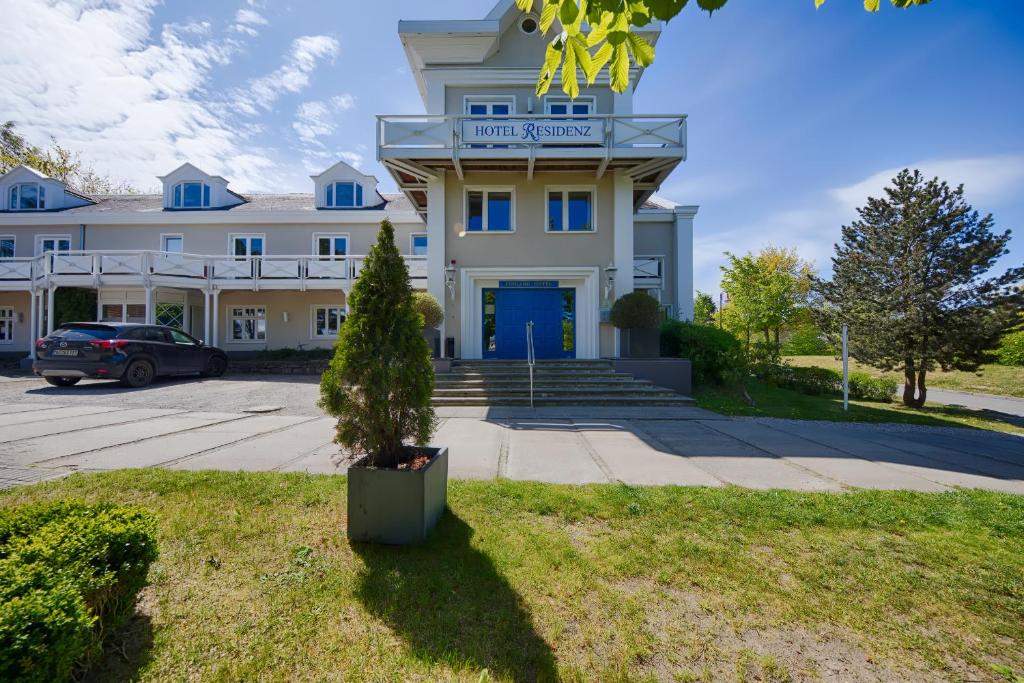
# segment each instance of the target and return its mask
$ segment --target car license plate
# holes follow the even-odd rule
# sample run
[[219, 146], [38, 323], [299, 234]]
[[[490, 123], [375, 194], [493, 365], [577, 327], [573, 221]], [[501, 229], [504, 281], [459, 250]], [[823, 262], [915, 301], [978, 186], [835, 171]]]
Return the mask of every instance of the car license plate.
[[55, 356], [78, 356], [78, 349], [56, 349], [51, 353]]

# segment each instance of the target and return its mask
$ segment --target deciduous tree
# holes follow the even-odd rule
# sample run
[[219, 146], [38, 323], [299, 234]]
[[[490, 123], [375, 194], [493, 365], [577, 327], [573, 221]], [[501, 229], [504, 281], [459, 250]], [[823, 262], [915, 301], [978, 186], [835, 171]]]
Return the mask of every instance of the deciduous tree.
[[919, 408], [926, 402], [926, 374], [935, 368], [975, 371], [1011, 324], [1022, 303], [1021, 283], [1024, 278], [1024, 267], [1012, 267], [1000, 275], [987, 276], [999, 258], [1006, 255], [1011, 231], [993, 232], [994, 220], [990, 214], [982, 217], [964, 200], [963, 185], [953, 188], [936, 178], [927, 181], [919, 171], [903, 170], [895, 177], [882, 198], [868, 198], [866, 206], [858, 209], [859, 219], [842, 228], [842, 242], [835, 246], [832, 281], [815, 283], [823, 303], [819, 316], [833, 330], [844, 322], [850, 327], [850, 353], [858, 360], [884, 370], [902, 369], [905, 379], [904, 404]]
[[717, 308], [712, 297], [707, 293], [697, 290], [694, 302], [694, 307], [693, 322], [702, 325], [710, 326], [715, 324], [715, 316]]
[[740, 257], [726, 251], [730, 263], [723, 267], [722, 287], [728, 296], [728, 304], [723, 312], [726, 325], [735, 333], [744, 338], [749, 346], [752, 333], [763, 334], [765, 343], [778, 347], [782, 330], [806, 302], [813, 273], [811, 265], [800, 259], [795, 250], [772, 247], [767, 247], [756, 255], [749, 253]]

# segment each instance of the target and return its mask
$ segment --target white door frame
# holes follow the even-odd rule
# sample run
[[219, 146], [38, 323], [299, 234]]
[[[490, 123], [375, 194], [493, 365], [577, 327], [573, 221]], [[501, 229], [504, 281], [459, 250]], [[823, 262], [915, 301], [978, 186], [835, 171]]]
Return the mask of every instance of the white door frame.
[[481, 268], [461, 268], [460, 295], [461, 357], [465, 359], [482, 359], [482, 293], [484, 288], [497, 287], [499, 280], [559, 280], [559, 288], [576, 289], [576, 359], [594, 359], [600, 357], [599, 267], [479, 267]]

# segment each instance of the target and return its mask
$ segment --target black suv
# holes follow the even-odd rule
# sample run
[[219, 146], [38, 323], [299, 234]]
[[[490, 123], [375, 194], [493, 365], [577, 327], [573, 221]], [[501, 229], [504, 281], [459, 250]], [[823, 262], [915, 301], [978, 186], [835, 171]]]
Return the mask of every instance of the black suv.
[[123, 385], [137, 388], [147, 386], [156, 376], [198, 373], [206, 377], [220, 377], [227, 369], [227, 355], [219, 348], [207, 346], [180, 330], [164, 326], [117, 323], [66, 323], [36, 343], [37, 357], [32, 370], [53, 386], [66, 387], [76, 384], [83, 378], [119, 379]]

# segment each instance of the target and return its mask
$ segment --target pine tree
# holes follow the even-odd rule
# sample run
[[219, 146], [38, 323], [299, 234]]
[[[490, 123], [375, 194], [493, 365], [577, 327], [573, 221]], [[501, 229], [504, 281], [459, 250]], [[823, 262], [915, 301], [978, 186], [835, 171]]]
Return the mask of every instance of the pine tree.
[[937, 178], [926, 181], [919, 171], [904, 170], [894, 178], [883, 199], [869, 198], [865, 207], [858, 209], [859, 219], [842, 228], [842, 241], [835, 248], [833, 281], [815, 284], [823, 303], [818, 315], [832, 331], [845, 322], [850, 328], [850, 354], [860, 361], [884, 370], [902, 369], [905, 379], [904, 404], [919, 408], [926, 402], [926, 374], [937, 366], [945, 370], [977, 370], [1021, 306], [1024, 267], [1011, 268], [998, 277], [985, 277], [998, 259], [1008, 253], [1009, 230], [995, 234], [992, 215], [982, 217], [964, 200], [962, 184], [954, 189]]
[[436, 417], [430, 403], [434, 382], [433, 368], [428, 345], [422, 334], [423, 319], [415, 310], [407, 267], [395, 244], [393, 226], [386, 218], [381, 224], [376, 244], [371, 249], [348, 299], [350, 314], [341, 327], [334, 357], [321, 380], [321, 407], [337, 419], [335, 441], [356, 455], [369, 455], [372, 466], [394, 468], [405, 458], [407, 442], [425, 446], [436, 427]]

